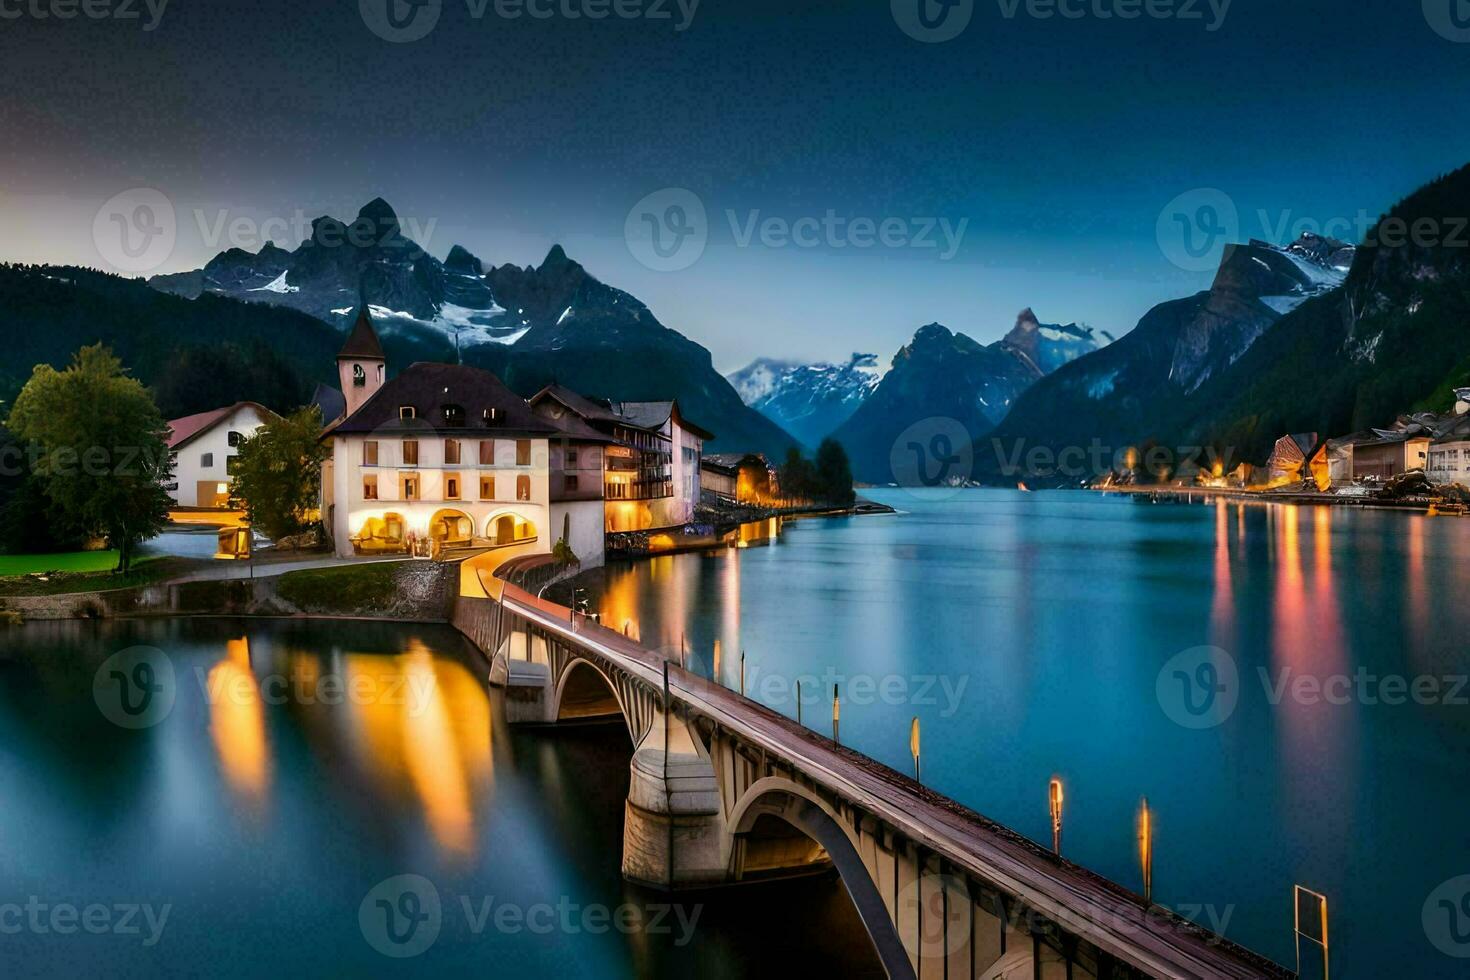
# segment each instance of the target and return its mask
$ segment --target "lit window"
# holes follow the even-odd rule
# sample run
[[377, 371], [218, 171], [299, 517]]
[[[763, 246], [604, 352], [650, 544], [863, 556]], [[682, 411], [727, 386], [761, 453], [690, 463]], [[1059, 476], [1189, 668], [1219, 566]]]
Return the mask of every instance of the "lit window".
[[517, 476], [516, 487], [516, 499], [519, 501], [531, 501], [531, 483], [530, 476]]
[[363, 443], [363, 452], [362, 461], [364, 466], [374, 466], [378, 465], [378, 442], [374, 440], [370, 440]]
[[458, 500], [460, 497], [460, 483], [458, 475], [446, 475], [445, 480], [445, 499], [450, 500]]
[[378, 499], [378, 477], [375, 473], [371, 475], [365, 475], [363, 479], [363, 498], [366, 500], [374, 500]]
[[480, 500], [495, 500], [495, 481], [493, 477], [480, 477]]
[[419, 499], [419, 478], [415, 475], [405, 475], [400, 475], [400, 498], [406, 501], [415, 501]]
[[366, 383], [366, 375], [365, 370], [361, 364], [353, 364], [353, 387], [364, 387]]

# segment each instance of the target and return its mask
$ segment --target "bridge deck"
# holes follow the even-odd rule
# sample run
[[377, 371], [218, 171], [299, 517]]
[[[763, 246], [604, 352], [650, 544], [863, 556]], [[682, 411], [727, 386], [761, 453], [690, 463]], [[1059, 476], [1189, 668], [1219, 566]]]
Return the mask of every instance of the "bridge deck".
[[1024, 837], [897, 772], [723, 686], [679, 668], [676, 661], [578, 615], [573, 625], [568, 607], [535, 598], [512, 584], [505, 586], [504, 602], [515, 612], [571, 642], [610, 659], [650, 683], [661, 686], [664, 660], [670, 659], [670, 691], [674, 697], [821, 784], [835, 790], [954, 865], [1021, 899], [1032, 909], [1125, 962], [1158, 976], [1216, 978], [1294, 978], [1293, 972], [1161, 908], [1146, 909], [1140, 897], [1113, 882], [1055, 855]]

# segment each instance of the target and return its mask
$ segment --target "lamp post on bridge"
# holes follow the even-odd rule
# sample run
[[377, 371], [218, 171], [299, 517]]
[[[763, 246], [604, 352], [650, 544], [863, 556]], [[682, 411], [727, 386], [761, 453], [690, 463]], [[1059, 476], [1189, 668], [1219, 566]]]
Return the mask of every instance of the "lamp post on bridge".
[[1049, 804], [1053, 838], [1053, 850], [1056, 856], [1060, 857], [1063, 817], [1063, 788], [1060, 779], [1055, 777], [1050, 781], [1049, 790]]

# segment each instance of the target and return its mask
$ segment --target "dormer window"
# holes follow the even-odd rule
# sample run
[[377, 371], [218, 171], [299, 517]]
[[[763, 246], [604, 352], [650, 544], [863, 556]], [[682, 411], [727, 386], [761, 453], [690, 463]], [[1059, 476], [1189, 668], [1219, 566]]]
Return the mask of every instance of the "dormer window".
[[446, 427], [456, 428], [464, 426], [465, 420], [465, 412], [462, 406], [450, 404], [441, 406], [443, 422]]
[[488, 425], [500, 422], [500, 409], [493, 407], [484, 409], [483, 420]]
[[360, 364], [353, 364], [353, 387], [364, 387], [366, 384], [366, 373], [364, 367]]
[[414, 406], [410, 405], [401, 405], [399, 409], [399, 418], [402, 420], [410, 420], [416, 418], [416, 410]]
[[229, 447], [238, 448], [243, 440], [243, 435], [239, 432], [230, 430], [227, 434], [227, 443]]

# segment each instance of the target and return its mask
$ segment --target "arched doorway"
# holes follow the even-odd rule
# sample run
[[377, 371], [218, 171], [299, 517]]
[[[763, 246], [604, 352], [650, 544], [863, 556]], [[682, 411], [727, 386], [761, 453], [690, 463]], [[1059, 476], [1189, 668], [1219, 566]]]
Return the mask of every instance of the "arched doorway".
[[468, 547], [473, 541], [475, 524], [468, 516], [458, 510], [446, 509], [435, 513], [429, 523], [430, 538], [440, 547]]
[[495, 547], [524, 543], [535, 540], [537, 536], [537, 530], [534, 523], [514, 513], [503, 513], [491, 519], [487, 528], [487, 536]]
[[406, 522], [402, 515], [390, 512], [378, 517], [371, 517], [365, 520], [359, 533], [350, 539], [355, 552], [360, 555], [370, 555], [400, 553], [407, 550], [406, 531]]

